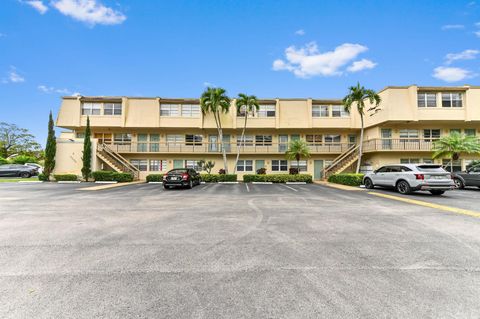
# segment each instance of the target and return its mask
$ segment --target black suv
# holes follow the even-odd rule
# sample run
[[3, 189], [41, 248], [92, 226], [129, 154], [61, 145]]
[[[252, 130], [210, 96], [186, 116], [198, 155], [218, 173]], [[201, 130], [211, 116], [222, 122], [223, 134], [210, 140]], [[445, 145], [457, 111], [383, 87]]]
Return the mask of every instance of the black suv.
[[464, 188], [466, 186], [475, 186], [480, 187], [480, 165], [476, 165], [476, 166], [471, 167], [465, 171], [460, 172], [456, 172], [452, 175], [455, 183], [456, 187], [460, 189]]
[[172, 187], [184, 187], [193, 188], [193, 186], [201, 184], [201, 178], [199, 173], [192, 169], [184, 168], [177, 168], [169, 171], [163, 177], [163, 185], [165, 189], [169, 189]]

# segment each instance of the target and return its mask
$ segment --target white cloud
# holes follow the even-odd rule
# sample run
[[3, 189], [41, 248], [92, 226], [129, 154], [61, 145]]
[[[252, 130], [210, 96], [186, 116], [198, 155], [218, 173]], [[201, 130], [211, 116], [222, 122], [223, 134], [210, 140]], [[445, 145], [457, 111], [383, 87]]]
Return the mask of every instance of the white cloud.
[[373, 69], [377, 64], [370, 60], [366, 59], [361, 59], [363, 60], [355, 61], [347, 68], [347, 71], [352, 72], [356, 72], [367, 69]]
[[5, 84], [12, 83], [20, 83], [25, 82], [25, 78], [17, 72], [17, 69], [13, 66], [11, 66], [6, 78], [3, 78], [1, 82]]
[[122, 13], [111, 8], [105, 6], [96, 0], [52, 0], [51, 5], [63, 14], [79, 21], [81, 21], [91, 26], [97, 24], [110, 25], [121, 24], [128, 18]]
[[465, 69], [454, 67], [445, 67], [441, 66], [434, 69], [433, 77], [442, 80], [446, 82], [455, 82], [476, 76], [470, 71]]
[[478, 37], [480, 37], [480, 31], [476, 31], [476, 32], [473, 33]]
[[300, 30], [295, 31], [295, 34], [301, 36], [305, 35], [305, 31], [302, 29], [298, 29]]
[[360, 54], [368, 50], [366, 46], [358, 44], [345, 43], [336, 47], [333, 51], [319, 52], [316, 42], [311, 42], [298, 49], [292, 45], [285, 50], [285, 60], [280, 59], [274, 60], [272, 68], [276, 71], [286, 70], [294, 73], [297, 77], [306, 78], [314, 76], [336, 76], [340, 75], [345, 71], [343, 67], [352, 61]]
[[455, 61], [460, 60], [471, 60], [475, 59], [480, 52], [480, 51], [471, 49], [467, 49], [459, 53], [450, 53], [445, 56], [445, 60], [447, 61], [444, 63], [448, 65]]
[[[56, 93], [66, 95], [70, 95], [71, 93], [71, 91], [67, 89], [59, 89], [54, 87], [50, 87], [45, 85], [39, 85], [37, 88], [44, 93], [50, 94], [51, 93]], [[74, 94], [71, 95], [75, 95], [75, 92]]]
[[459, 24], [455, 24], [453, 25], [446, 25], [442, 26], [441, 30], [454, 30], [463, 29], [466, 27], [463, 25]]
[[40, 14], [44, 14], [48, 11], [48, 7], [44, 4], [42, 0], [27, 0], [23, 1], [20, 1], [30, 6], [40, 13]]
[[480, 22], [478, 22], [474, 24], [476, 27], [480, 27]]

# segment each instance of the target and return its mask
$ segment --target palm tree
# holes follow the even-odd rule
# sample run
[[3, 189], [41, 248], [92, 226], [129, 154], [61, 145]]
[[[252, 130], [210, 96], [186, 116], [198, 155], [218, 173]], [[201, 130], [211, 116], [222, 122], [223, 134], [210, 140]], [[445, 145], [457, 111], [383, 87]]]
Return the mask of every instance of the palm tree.
[[349, 94], [344, 97], [342, 103], [343, 101], [344, 109], [348, 112], [350, 112], [353, 104], [356, 104], [358, 113], [359, 111], [361, 122], [361, 128], [360, 141], [358, 151], [358, 160], [357, 164], [356, 173], [358, 174], [360, 169], [363, 146], [364, 125], [365, 105], [365, 100], [368, 100], [372, 106], [366, 111], [376, 111], [381, 101], [380, 97], [374, 90], [366, 89], [357, 82], [357, 86], [353, 86], [349, 88]]
[[289, 145], [289, 147], [285, 154], [287, 159], [290, 160], [296, 160], [297, 162], [297, 174], [299, 171], [299, 160], [303, 157], [310, 157], [310, 150], [305, 140], [297, 139], [299, 140], [292, 140]]
[[[248, 115], [253, 113], [259, 110], [259, 106], [258, 101], [256, 96], [252, 95], [249, 96], [240, 92], [236, 101], [236, 106], [237, 114], [241, 114], [242, 111], [244, 111], [244, 123], [240, 141], [244, 143], [245, 134], [247, 123]], [[240, 154], [240, 148], [237, 144], [237, 152], [234, 169], [234, 173], [235, 173]]]
[[200, 100], [201, 111], [204, 116], [209, 113], [212, 113], [214, 117], [217, 129], [219, 140], [221, 141], [221, 145], [224, 164], [225, 173], [228, 174], [228, 164], [226, 154], [226, 150], [223, 139], [223, 132], [221, 122], [221, 113], [228, 113], [230, 106], [230, 98], [226, 94], [226, 90], [222, 88], [214, 88], [208, 87], [202, 94]]
[[432, 156], [433, 159], [440, 158], [445, 158], [445, 157], [450, 159], [450, 169], [453, 173], [453, 161], [457, 161], [460, 157], [461, 153], [473, 154], [475, 153], [480, 154], [480, 142], [475, 136], [471, 136], [463, 135], [457, 132], [451, 132], [450, 134], [439, 139], [434, 142], [433, 150], [434, 152]]

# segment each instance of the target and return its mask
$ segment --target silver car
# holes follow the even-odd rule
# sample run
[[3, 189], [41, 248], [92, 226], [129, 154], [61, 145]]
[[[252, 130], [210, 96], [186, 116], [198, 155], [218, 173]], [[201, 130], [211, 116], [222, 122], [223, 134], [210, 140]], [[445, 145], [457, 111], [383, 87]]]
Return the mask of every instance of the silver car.
[[414, 191], [428, 191], [434, 195], [440, 195], [447, 191], [455, 188], [455, 184], [450, 173], [443, 169], [441, 165], [431, 164], [395, 164], [384, 166], [373, 172], [366, 175], [362, 181], [367, 189], [371, 189], [376, 186], [389, 187], [396, 189], [400, 194], [408, 194]]

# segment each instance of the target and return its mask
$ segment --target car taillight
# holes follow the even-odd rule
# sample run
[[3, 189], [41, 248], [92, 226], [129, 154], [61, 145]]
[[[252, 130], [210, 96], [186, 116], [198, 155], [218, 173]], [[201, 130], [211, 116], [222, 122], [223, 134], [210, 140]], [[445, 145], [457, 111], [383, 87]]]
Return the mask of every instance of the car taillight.
[[183, 180], [187, 180], [188, 178], [188, 174], [184, 173], [183, 175], [182, 173], [182, 178]]
[[163, 178], [163, 180], [166, 180], [167, 179], [167, 175], [164, 175]]
[[416, 179], [419, 180], [424, 180], [424, 175], [422, 174], [415, 174]]

